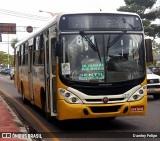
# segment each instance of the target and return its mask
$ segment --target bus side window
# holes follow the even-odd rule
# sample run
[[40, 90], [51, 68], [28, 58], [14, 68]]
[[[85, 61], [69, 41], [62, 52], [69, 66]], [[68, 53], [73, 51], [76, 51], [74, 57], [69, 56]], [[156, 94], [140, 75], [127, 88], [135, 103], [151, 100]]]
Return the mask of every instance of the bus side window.
[[54, 75], [55, 73], [56, 65], [56, 61], [55, 50], [55, 46], [56, 40], [57, 39], [53, 38], [51, 40], [51, 52], [52, 56], [51, 54], [52, 58], [52, 69], [53, 67], [52, 72]]
[[45, 64], [48, 75], [49, 73], [49, 42], [47, 38], [46, 42], [43, 43], [46, 45], [46, 55], [45, 60], [46, 58], [46, 64]]
[[15, 50], [14, 55], [14, 65], [15, 67], [20, 64], [18, 64], [19, 56], [19, 51], [16, 52]]
[[21, 46], [19, 46], [19, 51], [17, 52], [18, 58], [18, 64], [20, 67], [21, 63]]
[[43, 34], [41, 34], [41, 35], [35, 38], [34, 45], [34, 51], [33, 55], [34, 57], [33, 64], [36, 65], [40, 65], [44, 64], [44, 47], [43, 38]]
[[49, 43], [47, 39], [46, 44], [46, 50], [47, 50], [46, 54], [47, 64], [49, 64]]
[[41, 49], [40, 52], [40, 64], [44, 64], [44, 49]]
[[24, 65], [27, 65], [28, 63], [28, 45], [26, 41], [24, 51]]
[[40, 40], [39, 53], [39, 64], [44, 64], [44, 47], [43, 34], [40, 36]]
[[39, 53], [40, 55], [39, 51], [40, 41], [40, 36], [39, 36], [35, 38], [34, 43], [34, 54], [33, 52], [34, 56], [33, 54], [34, 58], [33, 63], [34, 65], [38, 65], [39, 63]]
[[21, 55], [20, 53], [21, 59], [21, 65], [24, 65], [24, 45], [21, 45]]

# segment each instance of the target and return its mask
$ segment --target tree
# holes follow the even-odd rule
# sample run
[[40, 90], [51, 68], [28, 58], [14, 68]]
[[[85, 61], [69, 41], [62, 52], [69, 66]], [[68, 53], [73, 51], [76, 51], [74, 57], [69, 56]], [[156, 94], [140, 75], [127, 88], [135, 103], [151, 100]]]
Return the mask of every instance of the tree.
[[[152, 24], [152, 21], [156, 19], [156, 18], [160, 18], [160, 7], [157, 7], [151, 10], [151, 9], [155, 3], [156, 3], [157, 0], [124, 0], [126, 5], [127, 6], [122, 6], [118, 9], [117, 9], [118, 11], [133, 12], [139, 14], [143, 21], [144, 28], [145, 34], [154, 38], [155, 40], [155, 37], [160, 37], [160, 25]], [[151, 12], [146, 12], [146, 10], [147, 10], [150, 9], [149, 11]]]
[[18, 38], [15, 38], [11, 40], [11, 47], [14, 48], [16, 43], [20, 41], [19, 40]]
[[156, 56], [160, 54], [160, 44], [155, 42], [154, 40], [153, 42], [153, 46], [154, 44], [153, 51], [153, 56]]
[[11, 40], [11, 46], [14, 50], [14, 54], [13, 59], [11, 57], [12, 61], [12, 64], [15, 65], [15, 46], [18, 41], [19, 43], [19, 39], [17, 38], [15, 38]]
[[[8, 64], [8, 54], [6, 52], [0, 51], [0, 64], [3, 64], [3, 66], [7, 66]], [[10, 66], [13, 66], [14, 59], [14, 55], [9, 55], [9, 59], [10, 57], [9, 62]]]
[[[0, 51], [0, 64], [3, 64], [3, 66], [7, 66], [8, 64], [9, 63], [10, 65], [11, 66], [15, 65], [14, 64], [14, 55], [10, 55], [9, 53], [9, 56], [8, 55], [6, 52]], [[19, 41], [18, 38], [14, 38], [16, 39], [12, 39], [11, 43], [11, 47], [14, 48], [16, 43]], [[9, 57], [9, 61], [8, 63], [8, 57]]]

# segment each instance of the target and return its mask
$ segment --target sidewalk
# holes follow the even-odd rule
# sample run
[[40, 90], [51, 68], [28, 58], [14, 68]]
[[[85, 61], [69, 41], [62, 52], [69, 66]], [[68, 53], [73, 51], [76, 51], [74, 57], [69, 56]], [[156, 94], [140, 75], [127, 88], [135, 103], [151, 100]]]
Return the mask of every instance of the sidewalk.
[[[13, 108], [13, 106], [11, 109], [11, 107], [7, 102], [5, 98], [1, 93], [0, 91], [0, 141], [24, 141], [24, 139], [19, 139], [15, 138], [9, 139], [12, 134], [10, 133], [15, 133], [19, 134], [23, 133], [27, 133], [27, 130], [25, 126], [22, 122], [22, 121], [16, 112]], [[28, 139], [26, 140], [28, 141]]]

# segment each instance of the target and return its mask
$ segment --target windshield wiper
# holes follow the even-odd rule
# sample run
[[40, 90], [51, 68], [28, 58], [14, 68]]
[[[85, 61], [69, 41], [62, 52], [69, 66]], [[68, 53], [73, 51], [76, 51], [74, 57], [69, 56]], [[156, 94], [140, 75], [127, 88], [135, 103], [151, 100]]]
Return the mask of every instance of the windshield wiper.
[[107, 44], [107, 48], [109, 48], [113, 46], [123, 35], [123, 34], [127, 32], [125, 29], [124, 31], [121, 31], [123, 32], [117, 35], [119, 36], [115, 37], [110, 43], [110, 36], [112, 35], [109, 35], [108, 43]]
[[[111, 34], [109, 37], [108, 44], [107, 43], [107, 48], [109, 48], [113, 46], [120, 38], [123, 34], [127, 32], [127, 30], [123, 30], [122, 33], [120, 33], [117, 37], [116, 36], [110, 44], [109, 41], [110, 43], [110, 38]], [[133, 30], [136, 30], [136, 28], [131, 24], [127, 22], [125, 18], [122, 18], [122, 20], [124, 24], [128, 24]]]
[[80, 31], [79, 33], [84, 39], [85, 37], [85, 39], [89, 44], [92, 49], [96, 52], [98, 53], [98, 56], [101, 63], [101, 58], [98, 46], [96, 39], [95, 40], [95, 45], [91, 40], [84, 32], [85, 31]]
[[131, 24], [127, 22], [125, 18], [122, 18], [122, 20], [124, 24], [128, 24], [133, 30], [136, 30], [136, 28]]

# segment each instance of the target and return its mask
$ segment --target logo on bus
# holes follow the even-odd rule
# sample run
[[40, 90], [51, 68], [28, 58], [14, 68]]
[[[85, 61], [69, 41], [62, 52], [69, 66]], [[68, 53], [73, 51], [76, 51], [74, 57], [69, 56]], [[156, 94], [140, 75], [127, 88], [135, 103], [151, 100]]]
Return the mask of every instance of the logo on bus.
[[108, 97], [105, 97], [102, 99], [103, 103], [108, 103], [109, 99]]

